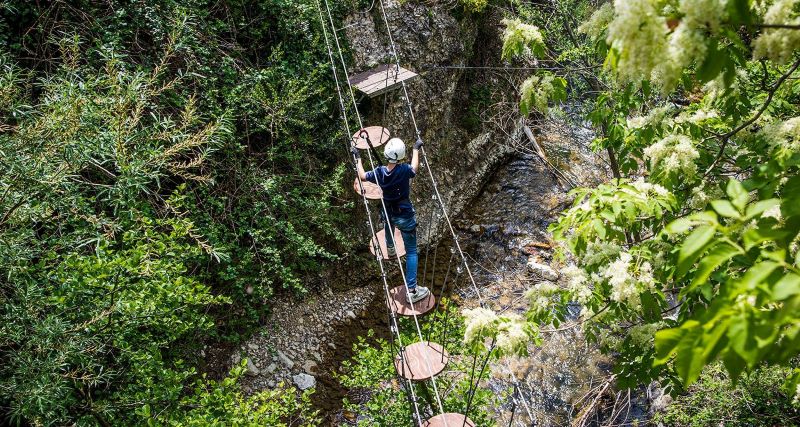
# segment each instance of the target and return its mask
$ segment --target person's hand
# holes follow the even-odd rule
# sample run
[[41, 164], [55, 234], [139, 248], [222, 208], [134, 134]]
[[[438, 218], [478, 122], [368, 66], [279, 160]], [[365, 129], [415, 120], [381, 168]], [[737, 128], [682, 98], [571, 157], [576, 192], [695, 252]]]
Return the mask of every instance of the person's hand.
[[351, 148], [351, 152], [352, 156], [356, 159], [360, 159], [361, 157], [360, 151], [357, 147], [353, 146]]
[[414, 150], [419, 150], [424, 144], [424, 143], [421, 138], [418, 138], [414, 144], [413, 147]]

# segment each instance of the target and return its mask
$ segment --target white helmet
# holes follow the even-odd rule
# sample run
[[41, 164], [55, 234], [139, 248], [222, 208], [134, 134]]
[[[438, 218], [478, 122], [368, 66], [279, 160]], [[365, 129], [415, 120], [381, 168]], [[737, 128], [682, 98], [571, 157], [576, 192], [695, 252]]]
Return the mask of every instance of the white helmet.
[[389, 163], [397, 163], [405, 158], [406, 147], [404, 143], [401, 139], [397, 138], [391, 138], [387, 143], [384, 149], [384, 154], [386, 158]]

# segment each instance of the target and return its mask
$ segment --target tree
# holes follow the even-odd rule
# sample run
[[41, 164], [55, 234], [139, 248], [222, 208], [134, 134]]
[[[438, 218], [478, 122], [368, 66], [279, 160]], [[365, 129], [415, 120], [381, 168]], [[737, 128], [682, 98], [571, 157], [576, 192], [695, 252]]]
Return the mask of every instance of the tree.
[[[659, 378], [683, 388], [696, 380], [705, 366], [720, 359], [733, 379], [764, 364], [790, 366], [800, 350], [800, 254], [798, 250], [800, 182], [800, 120], [798, 116], [800, 27], [799, 2], [780, 0], [761, 6], [745, 1], [668, 1], [634, 0], [602, 4], [580, 28], [609, 72], [595, 74], [604, 88], [596, 97], [588, 116], [599, 132], [595, 148], [610, 148], [620, 169], [616, 179], [597, 187], [574, 190], [575, 202], [551, 228], [555, 238], [564, 243], [566, 257], [575, 263], [564, 270], [569, 279], [566, 290], [542, 285], [530, 291], [533, 303], [530, 318], [536, 323], [560, 322], [567, 316], [566, 301], [582, 303], [581, 321], [589, 335], [620, 356], [616, 368], [623, 385], [633, 385]], [[508, 26], [505, 48], [519, 55], [537, 54], [533, 50], [523, 51], [513, 46], [540, 43], [541, 36], [522, 35], [523, 42], [518, 41], [519, 22]], [[533, 105], [542, 113], [547, 94], [535, 95], [537, 102], [529, 102], [530, 92], [522, 88], [522, 106]], [[800, 396], [800, 371], [786, 380], [786, 392]], [[568, 68], [559, 73], [576, 86]]]

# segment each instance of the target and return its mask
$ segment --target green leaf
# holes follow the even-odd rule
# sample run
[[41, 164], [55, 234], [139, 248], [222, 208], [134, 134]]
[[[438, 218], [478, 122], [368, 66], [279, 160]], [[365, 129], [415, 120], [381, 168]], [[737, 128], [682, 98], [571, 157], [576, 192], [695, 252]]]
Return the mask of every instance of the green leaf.
[[726, 192], [731, 199], [731, 201], [736, 208], [741, 212], [744, 211], [747, 204], [748, 198], [748, 193], [740, 182], [734, 179], [730, 179], [726, 188]]
[[746, 367], [746, 363], [736, 352], [732, 351], [727, 351], [722, 358], [723, 363], [730, 376], [734, 386], [737, 382], [739, 377]]
[[774, 198], [770, 199], [759, 201], [748, 206], [745, 213], [746, 219], [750, 219], [755, 217], [761, 214], [765, 211], [771, 208], [780, 204], [780, 199]]
[[784, 300], [795, 295], [800, 294], [800, 276], [793, 273], [788, 273], [779, 280], [772, 289], [772, 299], [776, 301]]
[[687, 273], [698, 257], [702, 254], [713, 237], [716, 230], [714, 226], [706, 225], [697, 228], [687, 237], [680, 249], [678, 259], [678, 263], [675, 274], [678, 279]]
[[728, 336], [731, 348], [742, 358], [748, 366], [752, 367], [756, 363], [758, 354], [758, 347], [749, 317], [742, 315], [731, 318], [730, 328], [728, 330]]
[[662, 365], [668, 362], [686, 332], [686, 330], [682, 328], [670, 328], [657, 331], [655, 335], [655, 341], [656, 357], [654, 361], [654, 366]]
[[713, 271], [717, 269], [721, 264], [727, 261], [736, 255], [742, 253], [740, 249], [726, 242], [722, 242], [712, 248], [706, 256], [702, 258], [695, 273], [691, 284], [688, 290], [692, 290], [698, 286], [704, 284]]
[[697, 70], [697, 76], [701, 83], [706, 83], [714, 79], [719, 74], [722, 69], [724, 62], [726, 56], [724, 52], [719, 51], [717, 47], [718, 43], [716, 38], [711, 37], [707, 39], [707, 53], [705, 59]]
[[771, 228], [758, 227], [756, 228], [750, 229], [743, 233], [743, 240], [745, 249], [748, 250], [757, 245], [765, 241], [778, 241], [786, 237], [788, 233], [784, 230]]
[[697, 344], [702, 335], [702, 328], [696, 325], [690, 325], [688, 321], [681, 329], [688, 329], [686, 333], [679, 343], [676, 350], [675, 367], [679, 375], [685, 382], [688, 385], [692, 383], [698, 378], [700, 373], [705, 365], [706, 360], [703, 356], [704, 348]]
[[741, 214], [733, 205], [730, 201], [726, 200], [714, 200], [710, 202], [712, 207], [716, 212], [722, 216], [730, 218], [741, 218]]
[[763, 261], [749, 268], [739, 282], [741, 289], [751, 290], [764, 281], [774, 270], [780, 266], [778, 263], [771, 261]]
[[605, 239], [606, 233], [606, 228], [603, 222], [603, 221], [596, 217], [593, 221], [593, 226], [598, 235], [599, 239]]

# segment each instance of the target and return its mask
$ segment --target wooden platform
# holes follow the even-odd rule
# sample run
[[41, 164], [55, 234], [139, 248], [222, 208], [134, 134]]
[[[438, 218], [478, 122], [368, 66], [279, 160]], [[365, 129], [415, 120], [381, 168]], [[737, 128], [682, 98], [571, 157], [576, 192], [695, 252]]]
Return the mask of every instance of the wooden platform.
[[378, 147], [384, 144], [389, 140], [390, 136], [388, 129], [378, 126], [371, 126], [358, 130], [353, 136], [353, 142], [356, 147], [360, 149], [368, 149], [369, 145], [362, 130], [364, 131], [369, 135], [369, 139], [373, 147]]
[[436, 301], [432, 291], [426, 298], [415, 303], [413, 305], [409, 303], [406, 296], [407, 294], [407, 289], [405, 285], [394, 287], [389, 291], [391, 300], [389, 301], [390, 307], [394, 312], [400, 315], [407, 316], [422, 315], [432, 310], [435, 306]]
[[355, 178], [353, 188], [356, 193], [360, 195], [362, 194], [362, 187], [363, 189], [363, 195], [368, 199], [373, 200], [382, 199], [382, 192], [381, 188], [377, 184], [370, 182], [364, 181], [359, 184], [359, 178]]
[[367, 71], [354, 75], [349, 78], [350, 83], [361, 92], [370, 97], [374, 97], [400, 87], [403, 81], [407, 82], [419, 75], [407, 69], [393, 65], [384, 64]]
[[475, 423], [464, 415], [455, 413], [445, 413], [432, 417], [423, 423], [423, 427], [462, 427], [466, 426], [471, 427], [475, 427]]
[[403, 377], [412, 381], [422, 381], [427, 380], [435, 376], [444, 370], [450, 357], [441, 345], [431, 342], [424, 341], [415, 343], [405, 347], [404, 356], [402, 360], [399, 354], [395, 357], [394, 363], [398, 373]]
[[[380, 247], [384, 260], [392, 260], [397, 257], [389, 257], [388, 255], [385, 236], [385, 228], [379, 231], [373, 236], [372, 241], [369, 246], [370, 252], [375, 255], [374, 243], [377, 239], [377, 243]], [[400, 230], [395, 227], [394, 238], [394, 245], [397, 255], [403, 257], [406, 253]]]

